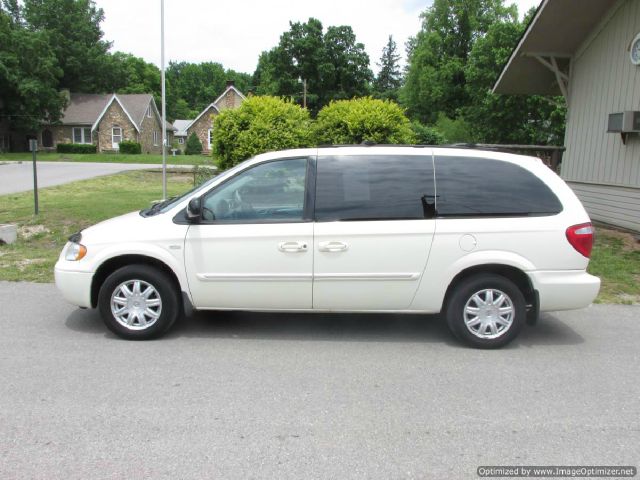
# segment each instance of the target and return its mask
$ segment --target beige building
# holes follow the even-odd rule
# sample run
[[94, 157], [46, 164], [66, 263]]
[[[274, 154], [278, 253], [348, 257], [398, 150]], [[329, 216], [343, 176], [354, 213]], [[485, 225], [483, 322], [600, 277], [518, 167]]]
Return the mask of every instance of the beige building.
[[544, 0], [503, 70], [494, 87], [494, 92], [508, 94], [528, 94], [565, 95], [568, 107], [565, 141], [566, 150], [561, 166], [561, 174], [580, 198], [594, 220], [640, 232], [640, 0]]
[[235, 87], [232, 81], [228, 81], [226, 89], [214, 102], [209, 105], [193, 120], [186, 120], [178, 119], [173, 122], [176, 129], [175, 138], [181, 149], [183, 151], [188, 137], [193, 133], [197, 135], [203, 147], [203, 153], [209, 154], [211, 150], [213, 126], [213, 117], [226, 109], [231, 109], [238, 108], [246, 97]]
[[[142, 152], [160, 154], [162, 150], [161, 118], [152, 95], [148, 94], [72, 94], [59, 124], [46, 126], [36, 134], [40, 150], [55, 150], [59, 143], [95, 144], [98, 152], [117, 152], [121, 141], [133, 141], [141, 144]], [[174, 126], [166, 123], [168, 145], [173, 141]]]

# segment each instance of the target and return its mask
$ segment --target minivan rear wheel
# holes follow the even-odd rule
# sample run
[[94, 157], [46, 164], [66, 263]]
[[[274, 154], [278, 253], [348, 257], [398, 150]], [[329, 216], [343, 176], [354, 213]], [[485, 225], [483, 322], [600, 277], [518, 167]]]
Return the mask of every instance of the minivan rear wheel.
[[478, 348], [498, 348], [505, 345], [515, 338], [521, 329], [526, 317], [526, 304], [523, 294], [515, 284], [507, 278], [493, 274], [480, 274], [465, 279], [455, 286], [446, 306], [446, 317], [449, 328], [457, 338], [471, 346]]
[[117, 270], [107, 277], [99, 291], [98, 307], [105, 325], [117, 335], [123, 338], [133, 340], [144, 340], [159, 337], [171, 327], [178, 317], [180, 309], [179, 299], [176, 288], [171, 278], [165, 273], [158, 269], [145, 265], [128, 265]]

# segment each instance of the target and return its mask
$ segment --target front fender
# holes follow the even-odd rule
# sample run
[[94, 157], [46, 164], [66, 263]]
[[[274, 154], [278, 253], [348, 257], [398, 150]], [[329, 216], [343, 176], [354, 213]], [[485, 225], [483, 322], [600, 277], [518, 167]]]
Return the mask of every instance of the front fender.
[[107, 247], [103, 249], [92, 259], [95, 267], [94, 273], [106, 262], [112, 259], [123, 256], [136, 255], [149, 257], [154, 259], [163, 263], [173, 271], [180, 285], [181, 291], [189, 293], [188, 284], [184, 267], [184, 256], [183, 254], [184, 242], [179, 245], [172, 245], [168, 247], [164, 247], [147, 243], [129, 242]]

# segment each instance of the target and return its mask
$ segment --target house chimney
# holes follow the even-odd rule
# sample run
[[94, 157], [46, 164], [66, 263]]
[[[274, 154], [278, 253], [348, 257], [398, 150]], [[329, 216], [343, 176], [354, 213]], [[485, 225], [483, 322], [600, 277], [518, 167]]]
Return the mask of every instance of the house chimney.
[[235, 83], [234, 80], [227, 80], [226, 83], [226, 88], [233, 87]]

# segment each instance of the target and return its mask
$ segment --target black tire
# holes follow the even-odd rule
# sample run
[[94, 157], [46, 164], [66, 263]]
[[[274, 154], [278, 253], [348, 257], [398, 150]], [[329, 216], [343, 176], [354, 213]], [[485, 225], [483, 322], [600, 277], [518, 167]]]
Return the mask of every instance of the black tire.
[[[107, 277], [100, 289], [98, 300], [98, 308], [105, 324], [113, 333], [125, 339], [132, 340], [145, 340], [160, 337], [170, 328], [180, 315], [180, 299], [178, 289], [171, 277], [159, 269], [147, 265], [135, 264], [120, 268]], [[131, 326], [126, 326], [118, 320], [112, 311], [111, 306], [112, 299], [115, 295], [125, 296], [119, 286], [126, 282], [140, 281], [140, 290], [145, 293], [147, 284], [154, 289], [149, 300], [160, 300], [159, 307], [155, 305], [149, 309], [160, 315], [156, 318], [146, 315], [144, 319], [149, 318], [147, 327], [134, 313]]]
[[[478, 348], [490, 349], [502, 347], [511, 341], [517, 336], [526, 320], [526, 305], [524, 297], [520, 290], [513, 282], [506, 278], [495, 274], [478, 274], [463, 280], [455, 287], [448, 299], [445, 313], [448, 327], [458, 339], [471, 346]], [[499, 305], [483, 305], [472, 298], [478, 293], [480, 300], [486, 301], [490, 298], [488, 292], [505, 294], [506, 299]], [[498, 315], [500, 323], [490, 320], [486, 323], [482, 321], [488, 311], [489, 318], [494, 318]], [[464, 313], [467, 307], [479, 310], [477, 317], [472, 317], [473, 313]], [[512, 314], [499, 314], [500, 305], [503, 309], [511, 308]], [[467, 316], [472, 325], [468, 327], [466, 322]], [[501, 298], [494, 298], [495, 304]], [[510, 325], [505, 325], [510, 319]], [[479, 325], [472, 324], [480, 321]], [[484, 312], [479, 311], [484, 308]]]

